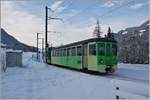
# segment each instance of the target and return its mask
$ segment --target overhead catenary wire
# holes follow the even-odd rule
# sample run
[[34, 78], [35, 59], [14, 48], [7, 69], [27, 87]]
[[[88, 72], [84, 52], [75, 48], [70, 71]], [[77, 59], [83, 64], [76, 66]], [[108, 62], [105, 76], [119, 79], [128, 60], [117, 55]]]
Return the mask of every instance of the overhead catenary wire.
[[89, 7], [87, 7], [73, 16], [70, 17], [65, 20], [69, 20], [73, 18], [83, 12], [85, 12], [90, 8], [94, 7], [94, 5], [97, 5], [99, 1], [95, 2], [95, 3], [91, 5], [91, 4], [87, 6]]
[[[132, 0], [128, 2], [123, 5], [121, 5], [113, 9], [112, 9], [101, 15], [97, 15], [96, 17], [98, 17], [96, 19], [102, 18], [103, 20], [103, 17], [107, 16], [105, 15], [110, 15], [111, 14], [115, 11], [120, 10], [120, 9], [129, 5], [134, 2], [136, 1], [134, 0]], [[85, 25], [90, 24], [92, 24], [87, 26], [90, 27], [94, 24], [88, 23], [91, 21], [87, 20], [89, 21], [84, 22], [88, 24]]]

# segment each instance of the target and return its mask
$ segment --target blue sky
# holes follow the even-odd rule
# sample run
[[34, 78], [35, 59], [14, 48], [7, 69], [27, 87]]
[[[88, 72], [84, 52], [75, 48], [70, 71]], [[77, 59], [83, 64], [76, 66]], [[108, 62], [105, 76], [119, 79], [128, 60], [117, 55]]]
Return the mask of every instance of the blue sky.
[[[124, 18], [129, 19], [128, 16], [129, 15], [133, 18], [136, 16], [141, 16], [148, 17], [148, 0], [109, 0], [112, 1], [117, 1], [115, 2], [123, 1], [123, 3], [122, 4], [116, 3], [113, 4], [115, 5], [109, 4], [106, 7], [106, 1], [110, 1], [108, 0], [63, 0], [60, 6], [65, 7], [66, 7], [63, 11], [59, 13], [59, 16], [61, 16], [61, 14], [69, 12], [71, 10], [81, 11], [81, 13], [80, 13], [68, 20], [66, 21], [72, 21], [76, 22], [76, 20], [80, 20], [87, 19], [91, 17], [94, 17], [105, 21], [106, 20], [108, 19], [119, 18], [119, 19], [123, 17]], [[18, 9], [21, 10], [26, 10], [38, 16], [44, 17], [43, 16], [45, 12], [44, 9], [46, 5], [50, 7], [55, 3], [58, 1], [61, 1], [61, 0], [28, 0], [30, 1], [25, 1], [27, 2], [21, 5], [18, 5]], [[130, 6], [135, 6], [139, 4], [140, 5], [141, 3], [141, 6], [140, 6], [133, 8]], [[113, 10], [110, 14], [108, 12], [110, 11]], [[121, 8], [119, 7], [122, 6]], [[136, 12], [138, 11], [139, 13]], [[102, 15], [104, 16], [101, 16]], [[100, 16], [102, 17], [99, 17]]]
[[[50, 21], [49, 24], [49, 30], [57, 31], [61, 32], [61, 35], [57, 34], [50, 35], [50, 39], [53, 44], [56, 45], [64, 44], [92, 37], [92, 33], [94, 26], [95, 28], [96, 19], [99, 19], [103, 33], [104, 35], [106, 32], [109, 25], [115, 33], [116, 32], [117, 32], [128, 27], [135, 26], [142, 24], [144, 21], [148, 20], [149, 13], [147, 12], [149, 11], [148, 6], [148, 0], [27, 0], [21, 1], [2, 1], [2, 27], [7, 30], [10, 34], [14, 35], [17, 39], [30, 45], [35, 45], [35, 42], [32, 41], [35, 40], [35, 33], [41, 31], [39, 32], [44, 32], [45, 10], [45, 6], [47, 6], [53, 9], [53, 10], [56, 9], [54, 14], [53, 15], [53, 17], [59, 17], [63, 19], [64, 23], [63, 23], [59, 21]], [[49, 10], [49, 15], [53, 14]], [[14, 21], [12, 21], [12, 18], [14, 18]], [[19, 29], [17, 28], [20, 27]]]

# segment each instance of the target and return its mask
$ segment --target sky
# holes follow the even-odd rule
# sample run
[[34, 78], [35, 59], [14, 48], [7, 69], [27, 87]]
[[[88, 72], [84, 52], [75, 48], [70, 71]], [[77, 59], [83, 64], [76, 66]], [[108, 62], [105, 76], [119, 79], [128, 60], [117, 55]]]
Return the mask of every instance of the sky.
[[[22, 42], [32, 46], [36, 46], [36, 36], [37, 32], [42, 33], [44, 33], [39, 35], [40, 38], [44, 38], [45, 26], [45, 6], [47, 6], [53, 10], [48, 10], [48, 16], [60, 18], [64, 21], [58, 20], [49, 20], [48, 23], [48, 31], [56, 31], [55, 33], [53, 32], [49, 32], [48, 35], [48, 42], [53, 44], [51, 45], [56, 46], [58, 46], [64, 44], [70, 43], [90, 38], [94, 37], [93, 36], [93, 31], [96, 25], [96, 20], [98, 19], [100, 23], [102, 34], [103, 35], [107, 33], [107, 30], [109, 26], [110, 26], [113, 32], [117, 32], [124, 29], [128, 27], [137, 26], [138, 26], [147, 20], [148, 20], [149, 16], [149, 10], [148, 5], [149, 7], [149, 1], [147, 0], [11, 0], [8, 1], [6, 0], [5, 1], [1, 1], [1, 27], [5, 29], [9, 34], [14, 36], [17, 39]], [[39, 39], [40, 43], [41, 45], [41, 39], [40, 41]]]

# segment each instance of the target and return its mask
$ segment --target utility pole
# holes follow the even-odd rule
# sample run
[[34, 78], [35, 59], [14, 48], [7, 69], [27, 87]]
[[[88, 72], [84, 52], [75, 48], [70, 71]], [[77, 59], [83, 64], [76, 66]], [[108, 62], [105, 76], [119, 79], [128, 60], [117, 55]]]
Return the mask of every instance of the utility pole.
[[37, 33], [37, 61], [38, 59], [38, 37], [39, 33]]
[[48, 7], [47, 6], [45, 7], [46, 11], [45, 22], [45, 61], [47, 64], [47, 50], [48, 46], [47, 41], [47, 33], [48, 29], [47, 31], [48, 21]]
[[44, 59], [44, 38], [42, 38], [42, 59]]
[[38, 44], [39, 37], [39, 34], [43, 34], [41, 33], [37, 33], [37, 61], [38, 59], [38, 46], [39, 42]]
[[[45, 14], [46, 12], [45, 19], [45, 61], [47, 64], [48, 55], [47, 57], [48, 53], [48, 38], [47, 40], [48, 32], [48, 20], [61, 20], [62, 22], [62, 19], [60, 18], [48, 17], [48, 9], [52, 11], [53, 12], [54, 12], [50, 7], [49, 9], [46, 5], [45, 10], [46, 11]], [[50, 52], [51, 52], [51, 51], [50, 50]]]

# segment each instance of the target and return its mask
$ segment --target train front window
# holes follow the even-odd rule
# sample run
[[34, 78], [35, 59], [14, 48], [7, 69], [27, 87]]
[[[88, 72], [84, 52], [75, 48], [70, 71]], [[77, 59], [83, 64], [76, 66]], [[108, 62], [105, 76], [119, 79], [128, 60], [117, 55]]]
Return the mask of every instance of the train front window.
[[106, 56], [110, 56], [111, 53], [110, 44], [106, 44]]
[[112, 44], [112, 55], [117, 55], [117, 45], [116, 44]]
[[105, 54], [105, 44], [104, 43], [100, 43], [99, 45], [99, 49], [98, 52], [99, 50], [98, 55], [104, 56]]
[[96, 45], [94, 44], [90, 44], [89, 47], [89, 55], [96, 55]]

